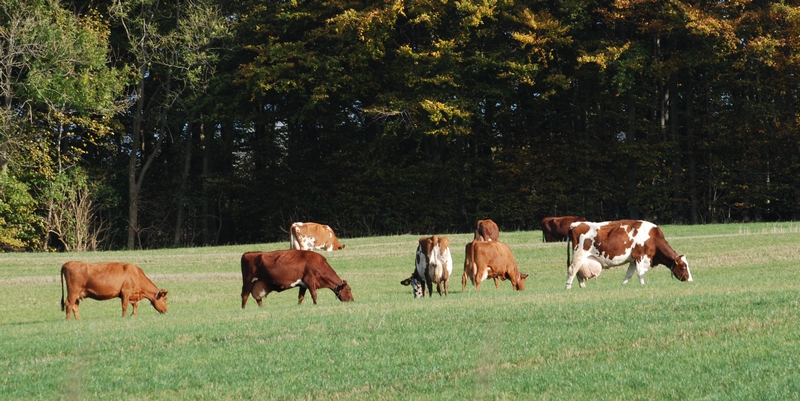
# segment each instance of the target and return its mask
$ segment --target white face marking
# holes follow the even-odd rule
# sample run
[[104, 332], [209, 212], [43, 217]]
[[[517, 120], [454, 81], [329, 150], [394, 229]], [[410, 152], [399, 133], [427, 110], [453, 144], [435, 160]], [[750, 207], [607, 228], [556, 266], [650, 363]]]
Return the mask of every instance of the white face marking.
[[686, 258], [684, 254], [681, 258], [682, 262], [686, 265], [687, 272], [689, 276], [687, 280], [689, 282], [693, 282], [693, 279], [689, 268], [689, 264], [687, 259]]
[[258, 281], [258, 278], [253, 278], [251, 282], [255, 282]]

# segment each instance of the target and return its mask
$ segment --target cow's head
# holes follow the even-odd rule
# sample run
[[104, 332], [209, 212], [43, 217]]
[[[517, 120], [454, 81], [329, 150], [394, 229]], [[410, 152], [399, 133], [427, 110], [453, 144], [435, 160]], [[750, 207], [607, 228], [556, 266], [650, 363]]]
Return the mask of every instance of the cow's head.
[[685, 255], [679, 255], [674, 261], [674, 265], [671, 270], [673, 276], [681, 281], [685, 281], [692, 282], [693, 280], [689, 269], [689, 265]]
[[349, 285], [346, 280], [334, 289], [334, 292], [339, 300], [345, 302], [354, 301], [354, 298], [352, 294], [351, 289]]
[[524, 285], [525, 279], [530, 275], [522, 273], [519, 273], [517, 280], [517, 285], [516, 290], [520, 290], [520, 291], [525, 289]]
[[156, 310], [161, 313], [167, 313], [167, 291], [163, 289], [159, 289], [158, 293], [155, 296], [151, 301], [151, 303]]
[[419, 298], [423, 297], [423, 283], [416, 275], [412, 275], [412, 276], [406, 279], [401, 281], [401, 285], [407, 286], [411, 285], [413, 294], [415, 298]]

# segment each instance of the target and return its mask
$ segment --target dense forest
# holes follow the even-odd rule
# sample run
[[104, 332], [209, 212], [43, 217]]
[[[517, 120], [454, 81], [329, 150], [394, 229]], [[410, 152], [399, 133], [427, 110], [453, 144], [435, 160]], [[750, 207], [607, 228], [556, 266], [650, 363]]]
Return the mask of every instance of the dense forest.
[[470, 231], [478, 218], [492, 218], [503, 230], [536, 229], [544, 216], [575, 214], [594, 220], [637, 218], [676, 224], [800, 219], [800, 110], [796, 110], [800, 86], [800, 8], [790, 1], [582, 0], [294, 0], [290, 1], [178, 0], [4, 0], [0, 6], [0, 248], [7, 250], [87, 250], [177, 247], [283, 240], [292, 221], [316, 221], [328, 224], [342, 237], [402, 233], [444, 233]]

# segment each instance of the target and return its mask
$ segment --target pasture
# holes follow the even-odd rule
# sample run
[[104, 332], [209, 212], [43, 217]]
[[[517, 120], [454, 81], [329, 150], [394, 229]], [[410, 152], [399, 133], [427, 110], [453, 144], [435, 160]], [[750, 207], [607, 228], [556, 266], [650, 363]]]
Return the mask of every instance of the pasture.
[[[541, 232], [501, 232], [500, 239], [512, 248], [521, 271], [530, 274], [523, 292], [514, 292], [506, 280], [497, 291], [489, 280], [478, 294], [470, 283], [464, 293], [460, 292], [465, 246], [472, 234], [449, 234], [455, 266], [449, 296], [415, 299], [399, 282], [411, 274], [418, 235], [344, 239], [345, 251], [323, 252], [337, 273], [351, 285], [356, 302], [340, 303], [329, 289], [320, 290], [318, 306], [309, 297], [298, 307], [296, 289], [269, 295], [260, 310], [252, 298], [242, 311], [239, 258], [244, 251], [286, 249], [289, 242], [254, 245], [130, 252], [1, 254], [0, 264], [0, 399], [363, 399], [709, 399], [796, 399], [800, 397], [800, 292], [800, 222], [690, 226], [661, 226], [672, 247], [688, 256], [694, 283], [677, 282], [662, 265], [646, 273], [644, 287], [635, 280], [621, 286], [626, 266], [604, 271], [599, 278], [566, 291], [566, 243], [541, 243]], [[119, 299], [105, 301], [83, 300], [80, 321], [66, 321], [61, 308], [60, 266], [68, 260], [133, 262], [140, 265], [157, 286], [169, 290], [169, 313], [160, 316], [145, 299], [137, 316], [122, 318]]]

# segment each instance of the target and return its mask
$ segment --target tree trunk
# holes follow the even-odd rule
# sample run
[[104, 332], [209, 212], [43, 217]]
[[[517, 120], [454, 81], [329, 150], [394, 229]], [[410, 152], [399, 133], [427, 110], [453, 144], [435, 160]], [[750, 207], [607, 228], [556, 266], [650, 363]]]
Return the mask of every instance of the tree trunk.
[[210, 203], [208, 197], [209, 187], [208, 189], [208, 184], [210, 172], [211, 154], [211, 141], [208, 134], [205, 130], [205, 125], [202, 123], [200, 127], [201, 139], [204, 149], [202, 163], [202, 192], [201, 196], [202, 200], [201, 209], [201, 228], [203, 245], [209, 245], [211, 236], [210, 234], [209, 225]]
[[[628, 161], [627, 167], [628, 173], [628, 194], [629, 218], [638, 220], [640, 217], [637, 204], [637, 161], [634, 155], [637, 152], [631, 152], [627, 155]], [[633, 150], [636, 131], [636, 125], [635, 98], [632, 87], [626, 93], [627, 105], [628, 129], [626, 135], [629, 150]]]
[[671, 138], [673, 144], [673, 148], [671, 156], [672, 160], [673, 196], [674, 201], [673, 208], [673, 220], [676, 224], [684, 222], [684, 196], [682, 176], [681, 152], [679, 130], [678, 105], [678, 91], [677, 78], [676, 74], [672, 74], [669, 79], [668, 97], [669, 105], [669, 123]]
[[137, 98], [134, 115], [133, 127], [131, 135], [132, 140], [130, 153], [128, 159], [128, 194], [129, 198], [128, 219], [128, 232], [126, 249], [131, 250], [135, 250], [135, 240], [139, 229], [138, 224], [138, 217], [139, 195], [140, 186], [138, 185], [136, 176], [138, 160], [138, 153], [141, 147], [141, 131], [143, 119], [144, 103], [144, 88], [145, 84], [144, 80], [147, 63], [143, 60], [146, 58], [142, 55], [139, 64], [139, 74], [140, 80], [137, 86], [136, 92]]
[[177, 207], [173, 243], [173, 247], [179, 247], [182, 231], [184, 210], [187, 206], [185, 201], [191, 164], [193, 145], [193, 118], [191, 116], [186, 128], [183, 169], [181, 173], [181, 177], [177, 196], [176, 209]]
[[697, 186], [697, 180], [696, 161], [694, 147], [694, 132], [692, 106], [693, 100], [691, 86], [689, 86], [685, 94], [685, 110], [687, 141], [688, 168], [689, 180], [690, 220], [690, 224], [699, 224], [699, 219], [698, 202], [697, 195], [698, 191]]

